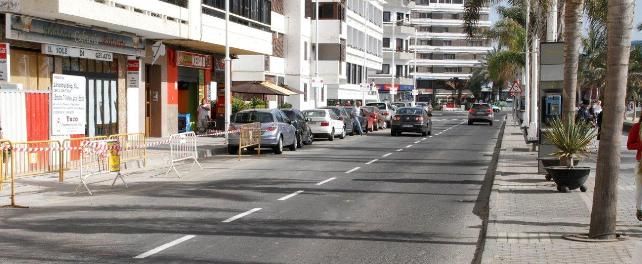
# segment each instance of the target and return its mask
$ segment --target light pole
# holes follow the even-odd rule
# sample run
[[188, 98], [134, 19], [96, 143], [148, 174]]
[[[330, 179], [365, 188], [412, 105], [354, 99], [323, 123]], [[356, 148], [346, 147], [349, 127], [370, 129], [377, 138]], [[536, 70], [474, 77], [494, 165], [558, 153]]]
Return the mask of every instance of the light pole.
[[396, 39], [396, 25], [399, 20], [395, 20], [392, 24], [392, 34], [391, 43], [390, 45], [392, 49], [392, 55], [390, 68], [391, 76], [390, 98], [390, 103], [394, 103], [394, 95], [392, 92], [395, 88], [395, 83], [396, 67], [395, 60], [397, 44]]
[[416, 104], [416, 99], [418, 91], [417, 88], [417, 41], [417, 32], [415, 27], [415, 32], [414, 37], [415, 37], [414, 41], [415, 47], [413, 51], [414, 53], [414, 58], [413, 62], [414, 66], [413, 77], [413, 99], [412, 106], [415, 106]]
[[229, 42], [229, 0], [225, 0], [225, 80], [224, 97], [225, 103], [225, 125], [224, 129], [226, 133], [225, 132], [226, 142], [229, 138], [229, 130], [231, 114], [232, 110], [231, 103], [231, 62]]
[[[318, 106], [318, 98], [321, 96], [317, 96], [320, 92], [322, 93], [323, 91], [319, 91], [320, 89], [318, 85], [319, 79], [319, 0], [316, 0], [315, 5], [315, 84], [316, 84], [314, 88], [312, 89], [316, 92], [315, 93], [314, 105], [316, 109]], [[323, 88], [323, 83], [322, 86]]]

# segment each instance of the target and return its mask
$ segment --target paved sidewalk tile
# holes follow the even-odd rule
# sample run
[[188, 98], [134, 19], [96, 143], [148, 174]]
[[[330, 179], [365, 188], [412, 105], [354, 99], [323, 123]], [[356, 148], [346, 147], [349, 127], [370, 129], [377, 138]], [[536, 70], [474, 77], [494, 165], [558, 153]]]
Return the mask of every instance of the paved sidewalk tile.
[[565, 194], [557, 192], [555, 184], [545, 180], [543, 175], [537, 174], [537, 152], [531, 150], [531, 146], [526, 144], [520, 130], [509, 117], [506, 123], [490, 204], [489, 222], [482, 263], [642, 263], [642, 259], [632, 259], [639, 242], [642, 238], [642, 224], [634, 217], [635, 201], [635, 188], [633, 178], [634, 154], [622, 147], [622, 165], [618, 189], [618, 232], [627, 234], [628, 239], [622, 242], [602, 243], [590, 243], [569, 241], [561, 237], [566, 234], [588, 233], [594, 185], [595, 155], [582, 161], [582, 165], [594, 168], [586, 185], [589, 190], [585, 193], [575, 190]]

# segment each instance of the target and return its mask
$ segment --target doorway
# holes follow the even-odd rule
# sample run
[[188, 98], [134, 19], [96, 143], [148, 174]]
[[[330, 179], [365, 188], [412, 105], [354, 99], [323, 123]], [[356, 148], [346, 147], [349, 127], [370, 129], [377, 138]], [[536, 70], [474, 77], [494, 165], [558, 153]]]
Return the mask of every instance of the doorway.
[[146, 95], [145, 112], [145, 133], [146, 137], [161, 137], [162, 133], [161, 124], [162, 124], [161, 115], [162, 108], [161, 99], [161, 65], [155, 65], [145, 64], [145, 91]]

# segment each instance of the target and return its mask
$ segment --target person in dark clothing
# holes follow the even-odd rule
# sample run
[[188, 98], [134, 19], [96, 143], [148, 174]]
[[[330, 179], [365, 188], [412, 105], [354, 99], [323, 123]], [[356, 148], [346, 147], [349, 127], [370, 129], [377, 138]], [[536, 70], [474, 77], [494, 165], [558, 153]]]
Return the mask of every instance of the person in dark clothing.
[[581, 105], [576, 115], [576, 122], [580, 122], [580, 121], [589, 123], [594, 124], [593, 119], [595, 118], [591, 114], [588, 108], [589, 103], [587, 102], [589, 101], [584, 101]]

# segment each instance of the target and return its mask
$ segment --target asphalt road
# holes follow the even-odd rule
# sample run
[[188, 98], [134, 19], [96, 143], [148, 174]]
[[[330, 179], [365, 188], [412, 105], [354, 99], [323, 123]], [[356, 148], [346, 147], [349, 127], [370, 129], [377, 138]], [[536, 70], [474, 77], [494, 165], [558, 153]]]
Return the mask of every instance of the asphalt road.
[[[391, 137], [389, 130], [332, 141], [319, 141], [295, 152], [287, 151], [282, 155], [274, 155], [268, 152], [258, 157], [251, 155], [240, 162], [224, 157], [204, 161], [204, 171], [194, 170], [179, 180], [170, 179], [132, 183], [129, 189], [99, 190], [94, 197], [72, 195], [28, 209], [0, 209], [0, 263], [84, 262], [89, 263], [421, 263], [470, 263], [474, 258], [482, 224], [478, 211], [480, 192], [491, 161], [501, 123], [467, 126], [465, 114], [448, 113], [434, 117], [432, 138], [406, 134], [400, 137]], [[503, 115], [497, 115], [496, 120], [503, 120]]]

